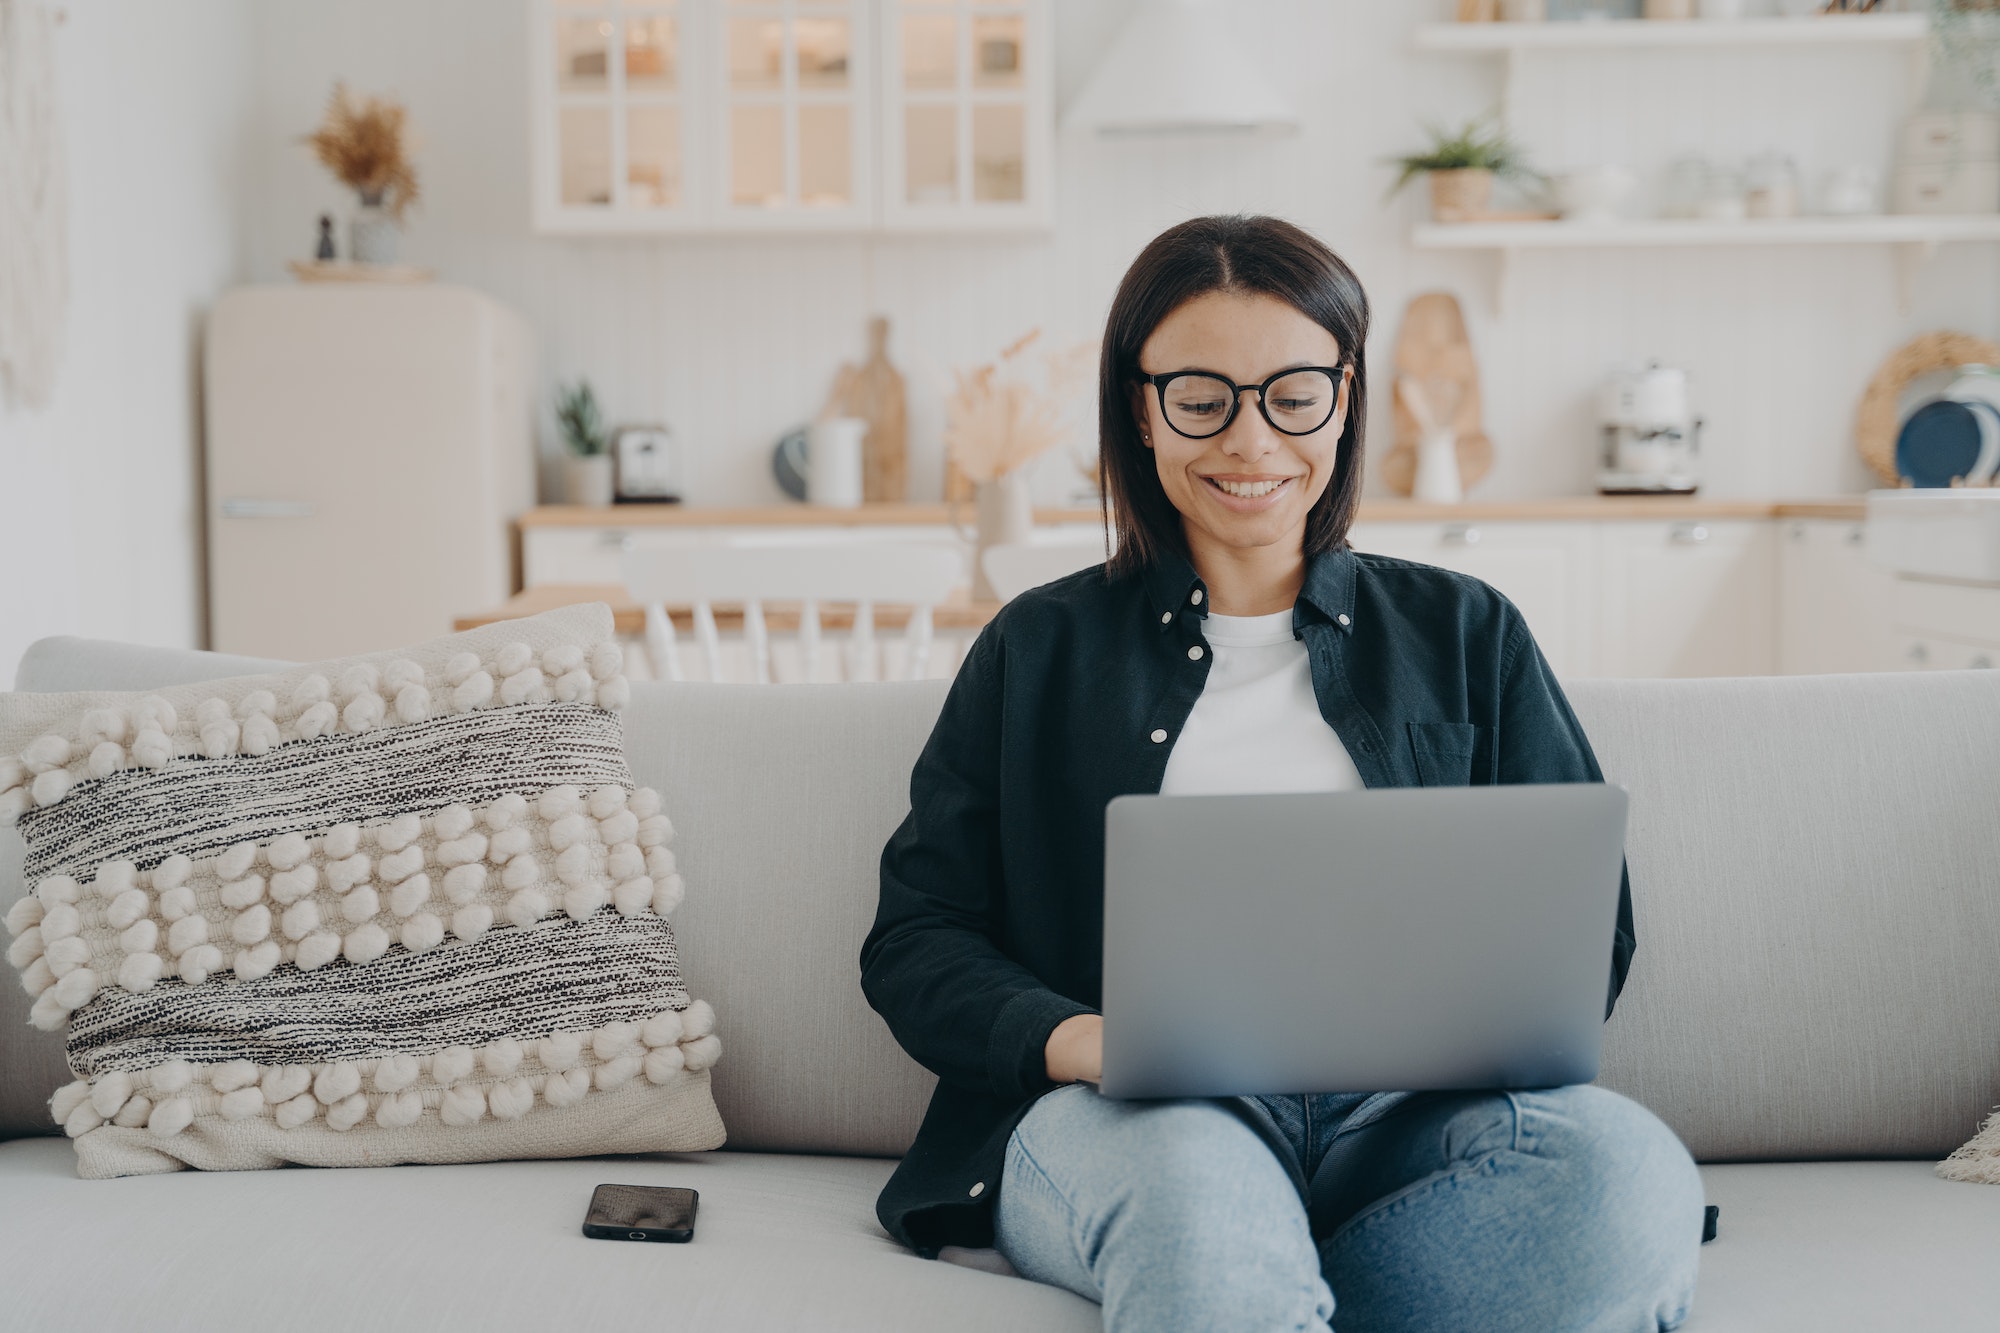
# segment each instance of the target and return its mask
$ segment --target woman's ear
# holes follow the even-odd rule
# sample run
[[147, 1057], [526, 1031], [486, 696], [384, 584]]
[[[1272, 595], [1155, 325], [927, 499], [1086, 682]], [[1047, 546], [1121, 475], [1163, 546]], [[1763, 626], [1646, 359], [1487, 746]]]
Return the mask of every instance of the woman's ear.
[[1148, 418], [1148, 404], [1142, 385], [1134, 385], [1130, 391], [1128, 401], [1143, 445], [1149, 449], [1153, 447], [1151, 436], [1151, 428]]
[[1349, 365], [1343, 367], [1343, 373], [1336, 390], [1336, 408], [1333, 416], [1329, 423], [1337, 437], [1343, 433], [1346, 421], [1352, 407], [1353, 367]]

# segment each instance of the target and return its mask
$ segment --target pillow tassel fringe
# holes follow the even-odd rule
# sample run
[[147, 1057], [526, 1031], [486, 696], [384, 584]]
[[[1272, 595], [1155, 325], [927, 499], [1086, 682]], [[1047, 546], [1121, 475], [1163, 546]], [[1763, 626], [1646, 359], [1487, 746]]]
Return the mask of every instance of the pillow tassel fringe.
[[2000, 1109], [1996, 1109], [1986, 1120], [1975, 1136], [1935, 1167], [1936, 1174], [1944, 1179], [1973, 1183], [2000, 1184]]

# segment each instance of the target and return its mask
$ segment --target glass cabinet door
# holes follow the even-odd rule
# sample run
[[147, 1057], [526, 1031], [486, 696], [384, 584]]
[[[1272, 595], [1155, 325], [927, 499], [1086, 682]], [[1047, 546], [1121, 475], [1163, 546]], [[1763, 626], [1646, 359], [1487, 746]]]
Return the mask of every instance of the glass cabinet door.
[[1050, 194], [1052, 137], [1050, 36], [1051, 16], [1047, 0], [880, 0], [885, 10], [883, 50], [884, 224], [915, 230], [1047, 225], [1052, 215]]
[[574, 234], [697, 230], [972, 230], [1046, 226], [1051, 219], [1052, 71], [1050, 0], [525, 0], [531, 19], [532, 168], [534, 223], [541, 231]]
[[549, 230], [632, 230], [681, 225], [697, 220], [689, 149], [692, 94], [688, 79], [689, 25], [700, 0], [538, 0], [535, 5], [536, 211], [538, 225]]
[[723, 75], [716, 138], [721, 186], [718, 214], [731, 227], [805, 228], [868, 225], [875, 217], [870, 149], [872, 94], [869, 59], [873, 0], [721, 0], [720, 67]]

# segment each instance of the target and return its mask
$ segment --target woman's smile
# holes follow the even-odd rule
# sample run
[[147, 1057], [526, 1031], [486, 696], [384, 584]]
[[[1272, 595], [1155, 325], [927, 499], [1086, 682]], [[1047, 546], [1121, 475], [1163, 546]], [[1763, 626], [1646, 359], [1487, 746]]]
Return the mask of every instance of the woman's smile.
[[1232, 511], [1250, 513], [1274, 507], [1286, 497], [1291, 486], [1298, 478], [1294, 476], [1267, 476], [1232, 474], [1197, 474], [1219, 502]]

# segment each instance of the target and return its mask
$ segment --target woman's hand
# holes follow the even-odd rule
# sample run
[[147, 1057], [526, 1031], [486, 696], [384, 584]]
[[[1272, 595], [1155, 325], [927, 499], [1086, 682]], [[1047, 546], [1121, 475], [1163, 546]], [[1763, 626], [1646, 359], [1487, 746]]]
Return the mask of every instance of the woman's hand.
[[1065, 1020], [1054, 1029], [1045, 1046], [1045, 1065], [1049, 1078], [1056, 1083], [1095, 1082], [1101, 1079], [1102, 1057], [1102, 1016], [1093, 1014], [1080, 1014]]

